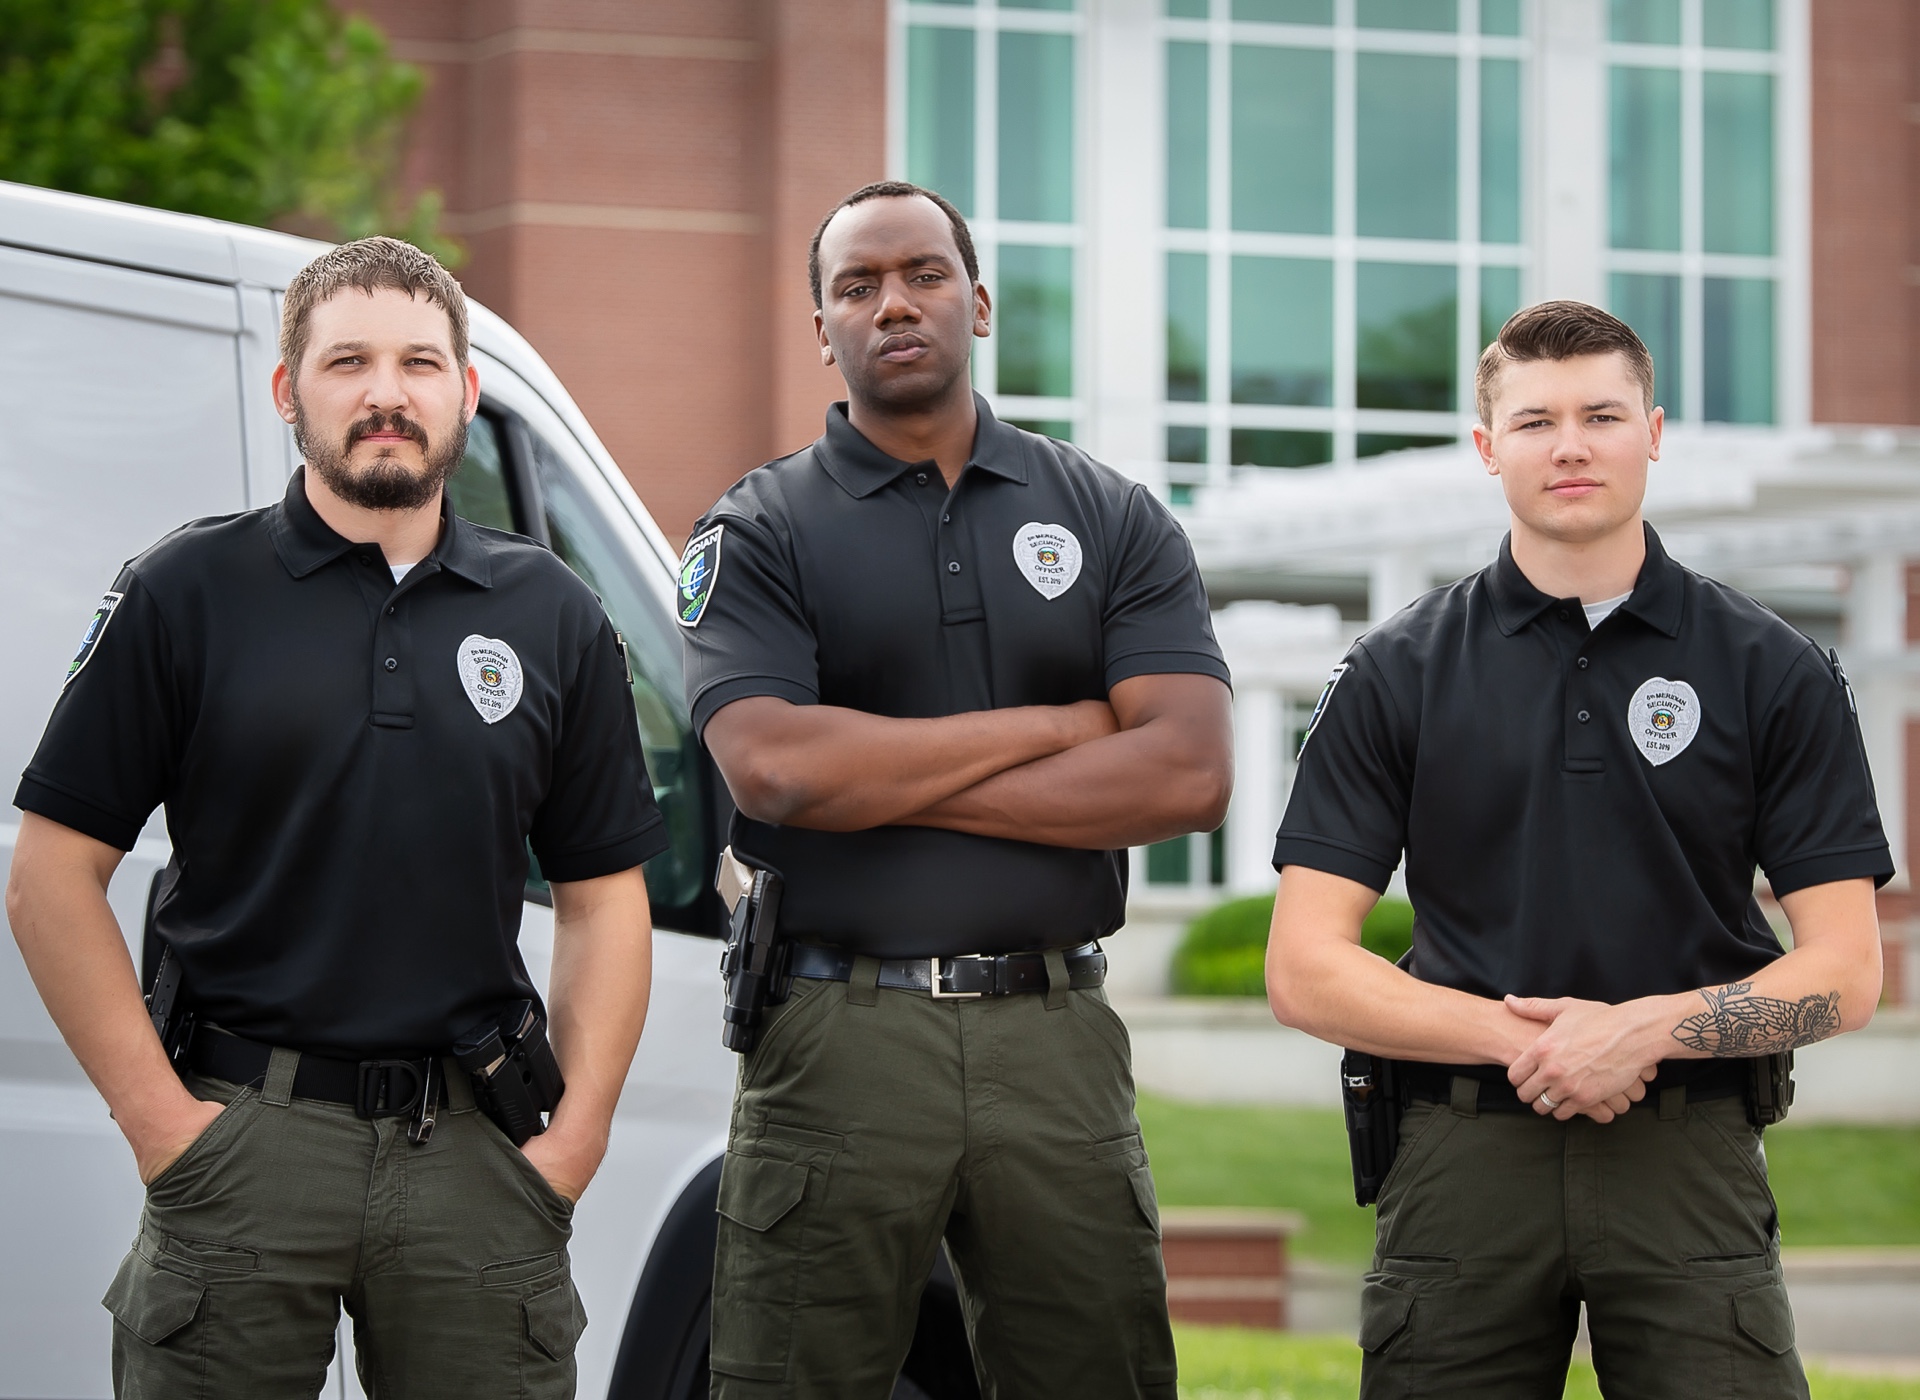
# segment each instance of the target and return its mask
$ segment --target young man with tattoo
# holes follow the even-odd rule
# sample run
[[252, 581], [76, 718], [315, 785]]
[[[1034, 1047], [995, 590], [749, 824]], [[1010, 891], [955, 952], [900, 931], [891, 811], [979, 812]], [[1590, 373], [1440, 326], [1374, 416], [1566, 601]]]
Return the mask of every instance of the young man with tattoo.
[[[1558, 1395], [1584, 1303], [1602, 1388], [1642, 1400], [1684, 1396], [1805, 1397], [1751, 1083], [1756, 1061], [1866, 1024], [1882, 985], [1873, 888], [1893, 874], [1846, 680], [1836, 661], [1756, 602], [1670, 560], [1640, 511], [1663, 428], [1649, 352], [1626, 325], [1591, 306], [1557, 301], [1515, 315], [1478, 366], [1476, 445], [1510, 504], [1511, 531], [1493, 565], [1426, 596], [1361, 639], [1333, 674], [1309, 732], [1274, 857], [1281, 876], [1268, 955], [1269, 995], [1282, 1021], [1401, 1064], [1400, 1150], [1378, 1197], [1377, 1249], [1362, 1301], [1363, 1397]], [[1416, 920], [1411, 966], [1399, 969], [1360, 947], [1361, 921], [1403, 857]], [[1786, 953], [1754, 897], [1755, 866], [1765, 873], [1793, 934]]]

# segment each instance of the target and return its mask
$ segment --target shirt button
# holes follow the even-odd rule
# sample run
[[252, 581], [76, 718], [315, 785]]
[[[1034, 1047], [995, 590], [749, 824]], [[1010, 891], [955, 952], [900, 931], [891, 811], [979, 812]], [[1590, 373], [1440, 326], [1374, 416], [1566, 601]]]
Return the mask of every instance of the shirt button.
[[1587, 669], [1589, 665], [1589, 657], [1582, 656], [1578, 658], [1576, 663], [1579, 669]]
[[356, 557], [363, 566], [371, 566], [372, 560], [370, 556], [363, 554]]
[[[396, 671], [399, 663], [396, 658], [389, 657], [384, 660], [384, 668], [389, 672]], [[1584, 711], [1582, 716], [1584, 719]]]
[[948, 570], [950, 574], [957, 574], [961, 572], [961, 564], [957, 561], [950, 561], [947, 566]]
[[1569, 618], [1569, 611], [1563, 608], [1557, 611], [1557, 615], [1561, 620], [1565, 620]]
[[[389, 605], [386, 610], [388, 616], [395, 615], [396, 610], [395, 606]], [[1583, 666], [1585, 664], [1583, 659], [1582, 664]]]
[[950, 513], [943, 513], [941, 519], [942, 523], [950, 523]]
[[916, 473], [916, 483], [921, 486], [925, 486], [928, 481], [928, 475], [924, 472]]
[[1582, 710], [1577, 713], [1577, 720], [1583, 724], [1589, 722], [1590, 714], [1587, 710]]

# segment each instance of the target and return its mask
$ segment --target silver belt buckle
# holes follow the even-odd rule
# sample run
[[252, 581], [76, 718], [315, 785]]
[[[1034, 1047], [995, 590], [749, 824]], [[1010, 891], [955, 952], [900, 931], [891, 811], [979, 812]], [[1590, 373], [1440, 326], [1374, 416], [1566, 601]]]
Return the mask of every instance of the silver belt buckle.
[[943, 961], [960, 961], [959, 957], [944, 959], [931, 956], [928, 960], [930, 980], [930, 996], [935, 999], [978, 999], [984, 994], [980, 992], [955, 992], [943, 990], [940, 985], [940, 966]]

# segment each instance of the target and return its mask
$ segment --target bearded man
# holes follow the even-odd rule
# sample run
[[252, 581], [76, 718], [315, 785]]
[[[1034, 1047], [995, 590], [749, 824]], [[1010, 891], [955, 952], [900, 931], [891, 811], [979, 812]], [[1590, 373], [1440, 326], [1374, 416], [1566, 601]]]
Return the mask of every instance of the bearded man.
[[[647, 778], [618, 638], [590, 590], [546, 550], [453, 516], [442, 496], [478, 402], [463, 292], [432, 257], [398, 240], [373, 237], [327, 251], [289, 285], [272, 394], [305, 459], [276, 505], [184, 526], [127, 564], [94, 614], [15, 802], [24, 812], [7, 896], [10, 923], [48, 1010], [125, 1133], [147, 1192], [137, 1240], [107, 1292], [117, 1396], [316, 1396], [328, 1371], [340, 1306], [354, 1318], [361, 1381], [377, 1397], [572, 1396], [574, 1344], [585, 1322], [567, 1267], [571, 1209], [597, 1168], [647, 1005], [651, 924], [640, 864], [668, 844]], [[542, 1002], [516, 946], [530, 848], [553, 885], [552, 1039], [546, 1127], [480, 1099], [452, 1049], [485, 1031], [538, 1028]], [[163, 1046], [105, 894], [113, 869], [163, 803], [173, 852], [153, 904], [165, 991], [195, 1018], [191, 1035]]]

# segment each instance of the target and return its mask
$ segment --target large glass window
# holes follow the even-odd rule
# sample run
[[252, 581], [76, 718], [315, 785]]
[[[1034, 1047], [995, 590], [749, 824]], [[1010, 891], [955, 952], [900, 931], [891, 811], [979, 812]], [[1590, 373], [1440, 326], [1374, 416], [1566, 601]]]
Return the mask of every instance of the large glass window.
[[1471, 420], [1471, 367], [1484, 343], [1524, 300], [1529, 257], [1523, 121], [1530, 49], [1522, 0], [1162, 0], [1167, 143], [1165, 206], [1166, 447], [1175, 500], [1239, 467], [1300, 467], [1459, 438]]
[[1357, 231], [1364, 236], [1448, 240], [1455, 238], [1458, 179], [1456, 133], [1458, 60], [1420, 55], [1361, 53], [1356, 59]]
[[1333, 230], [1333, 65], [1330, 51], [1235, 44], [1231, 51], [1232, 132], [1231, 203], [1233, 229], [1255, 232], [1327, 234]]
[[1609, 292], [1613, 309], [1637, 329], [1656, 358], [1657, 396], [1671, 417], [1752, 423], [1775, 421], [1778, 345], [1775, 309], [1780, 277], [1776, 124], [1780, 75], [1773, 0], [1609, 0]]
[[[904, 37], [903, 152], [906, 178], [943, 193], [968, 216], [981, 265], [981, 278], [994, 300], [993, 335], [974, 345], [974, 381], [1008, 421], [1043, 425], [1052, 436], [1078, 437], [1085, 420], [1084, 368], [1076, 351], [1083, 236], [1081, 190], [1083, 7], [1075, 0], [906, 0], [895, 5]], [[1201, 88], [1199, 106], [1175, 98], [1168, 106], [1168, 143], [1206, 146], [1208, 116]], [[1167, 218], [1193, 217], [1194, 189], [1167, 192]], [[1190, 78], [1179, 55], [1168, 54], [1170, 92]]]

